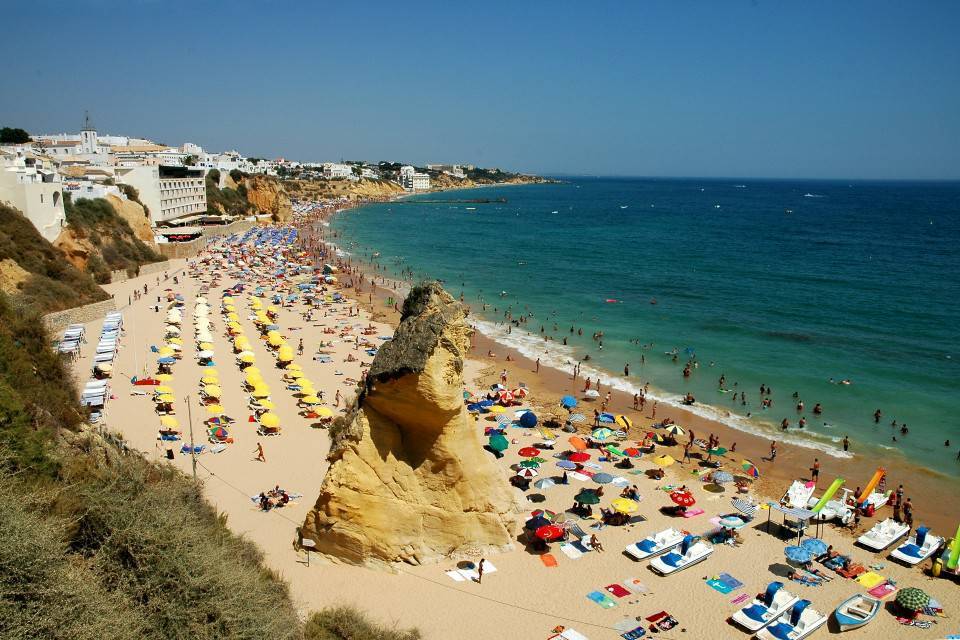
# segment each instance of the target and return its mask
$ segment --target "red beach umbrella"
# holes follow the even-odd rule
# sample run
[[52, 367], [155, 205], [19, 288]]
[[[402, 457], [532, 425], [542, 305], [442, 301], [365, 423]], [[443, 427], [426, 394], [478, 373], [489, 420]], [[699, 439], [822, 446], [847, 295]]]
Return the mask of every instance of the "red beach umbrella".
[[624, 448], [624, 453], [628, 456], [632, 458], [639, 457], [641, 453], [638, 448], [630, 447], [625, 449]]
[[694, 497], [690, 491], [685, 489], [678, 489], [673, 491], [669, 494], [671, 499], [675, 504], [686, 507], [694, 505], [696, 501]]
[[524, 447], [519, 450], [518, 453], [521, 457], [525, 457], [530, 458], [538, 456], [540, 454], [540, 450], [534, 447]]
[[579, 451], [582, 451], [588, 448], [586, 442], [581, 438], [577, 436], [571, 436], [568, 440], [569, 444], [575, 449]]
[[564, 531], [561, 527], [554, 525], [546, 525], [536, 529], [535, 536], [545, 541], [559, 539], [564, 535]]
[[577, 452], [568, 456], [567, 459], [573, 462], [578, 462], [576, 463], [584, 462], [590, 459], [590, 454], [583, 452]]

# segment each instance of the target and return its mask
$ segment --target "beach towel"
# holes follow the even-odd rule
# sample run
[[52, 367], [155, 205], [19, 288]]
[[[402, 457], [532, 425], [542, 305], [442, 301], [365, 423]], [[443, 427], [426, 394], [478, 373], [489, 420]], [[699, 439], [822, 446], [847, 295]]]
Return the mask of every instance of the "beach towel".
[[730, 602], [733, 604], [738, 605], [743, 603], [750, 599], [751, 596], [748, 594], [741, 594], [735, 598]]
[[590, 537], [588, 536], [584, 536], [577, 540], [572, 540], [570, 544], [571, 544], [578, 550], [582, 553], [588, 553], [593, 551], [593, 548], [589, 545]]
[[878, 599], [882, 599], [888, 596], [897, 590], [897, 587], [889, 582], [885, 582], [869, 590], [868, 594]]
[[445, 574], [456, 582], [463, 582], [467, 579], [463, 577], [458, 570], [450, 570], [445, 572]]
[[866, 569], [862, 565], [854, 564], [849, 569], [845, 569], [839, 568], [835, 571], [840, 575], [847, 578], [855, 578], [861, 574], [866, 573]]
[[621, 598], [630, 595], [630, 591], [620, 584], [614, 583], [604, 587], [605, 591], [618, 598]]
[[580, 559], [583, 555], [581, 551], [580, 551], [571, 544], [567, 543], [562, 543], [560, 547], [561, 552], [569, 558], [573, 560]]
[[616, 602], [605, 593], [598, 591], [593, 591], [586, 595], [587, 598], [603, 608], [608, 609], [616, 606]]
[[588, 481], [591, 477], [576, 471], [572, 471], [568, 473], [568, 478], [572, 478], [581, 481]]
[[666, 631], [672, 629], [679, 624], [678, 621], [665, 611], [661, 611], [646, 618], [647, 621], [655, 624], [661, 630]]
[[715, 578], [712, 578], [706, 581], [707, 585], [721, 593], [726, 594], [743, 586], [743, 583], [726, 573], [723, 573]]
[[683, 518], [691, 518], [703, 514], [705, 510], [698, 508], [689, 509], [683, 513]]
[[649, 591], [645, 584], [637, 578], [628, 578], [621, 583], [628, 589], [632, 592], [638, 594], [646, 593]]
[[539, 556], [543, 565], [546, 567], [558, 567], [558, 562], [556, 557], [551, 554], [544, 554]]
[[859, 575], [856, 579], [857, 582], [866, 589], [871, 589], [887, 581], [884, 577], [872, 571]]
[[615, 476], [611, 482], [611, 484], [618, 486], [626, 486], [630, 484], [628, 479], [621, 476]]
[[627, 640], [633, 640], [638, 639], [644, 637], [646, 632], [642, 625], [636, 627], [629, 631], [621, 634], [621, 637]]

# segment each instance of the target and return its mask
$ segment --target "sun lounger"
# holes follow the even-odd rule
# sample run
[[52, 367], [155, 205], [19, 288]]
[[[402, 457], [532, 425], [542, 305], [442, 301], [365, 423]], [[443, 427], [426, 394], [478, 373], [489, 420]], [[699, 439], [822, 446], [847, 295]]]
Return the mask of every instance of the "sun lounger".
[[562, 543], [560, 546], [560, 550], [564, 555], [573, 560], [576, 560], [581, 558], [583, 554], [579, 549], [570, 543]]
[[683, 542], [684, 536], [679, 530], [672, 528], [668, 528], [642, 540], [633, 544], [627, 545], [625, 551], [628, 555], [636, 560], [643, 560], [652, 557], [669, 550], [679, 545]]
[[870, 549], [877, 551], [885, 549], [909, 532], [910, 527], [903, 523], [899, 523], [891, 518], [885, 520], [874, 525], [869, 531], [862, 535], [857, 539], [857, 543]]
[[655, 558], [649, 564], [652, 570], [664, 576], [673, 574], [707, 559], [714, 551], [713, 546], [701, 540], [699, 536], [687, 535], [677, 550]]
[[890, 554], [891, 558], [913, 567], [937, 552], [944, 541], [942, 537], [931, 535], [928, 527], [922, 526], [917, 529], [916, 533], [908, 538], [905, 544], [901, 545]]
[[733, 614], [732, 619], [739, 626], [749, 631], [755, 632], [768, 625], [788, 610], [800, 599], [785, 589], [782, 582], [776, 581], [769, 584], [763, 595]]
[[827, 616], [812, 608], [809, 600], [799, 600], [791, 609], [787, 617], [759, 631], [755, 636], [760, 640], [802, 640], [813, 633], [827, 622]]

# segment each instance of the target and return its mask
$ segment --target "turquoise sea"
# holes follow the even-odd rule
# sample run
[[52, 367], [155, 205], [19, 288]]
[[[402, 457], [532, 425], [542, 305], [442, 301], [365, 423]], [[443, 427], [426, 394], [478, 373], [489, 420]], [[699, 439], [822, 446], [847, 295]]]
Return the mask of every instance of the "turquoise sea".
[[[854, 450], [882, 457], [900, 454], [935, 470], [960, 476], [960, 429], [957, 418], [960, 382], [960, 183], [778, 181], [737, 179], [570, 179], [560, 184], [513, 186], [415, 196], [402, 203], [376, 204], [343, 212], [331, 224], [342, 250], [367, 261], [378, 250], [376, 261], [397, 276], [411, 270], [414, 279], [438, 277], [454, 295], [463, 294], [486, 334], [569, 371], [572, 360], [592, 356], [583, 371], [628, 391], [651, 381], [651, 391], [663, 401], [676, 402], [689, 390], [697, 399], [696, 410], [747, 431], [770, 434], [843, 457], [839, 441], [848, 434]], [[533, 317], [508, 335], [502, 322], [507, 309]], [[773, 388], [771, 409], [760, 409], [760, 384]], [[470, 204], [451, 200], [506, 198], [506, 203]], [[681, 375], [686, 361], [698, 362], [687, 380]], [[894, 419], [909, 426], [907, 436], [889, 425]], [[734, 391], [746, 391], [748, 404], [732, 401]], [[717, 391], [721, 374], [731, 392]], [[786, 435], [779, 428], [784, 417], [791, 421]], [[540, 328], [557, 340], [545, 345]], [[591, 334], [603, 331], [603, 350]], [[876, 408], [884, 412], [878, 426], [872, 418]], [[810, 412], [817, 402], [824, 407], [820, 417]], [[806, 407], [797, 413], [795, 391]], [[796, 427], [800, 414], [806, 417], [806, 429]]]

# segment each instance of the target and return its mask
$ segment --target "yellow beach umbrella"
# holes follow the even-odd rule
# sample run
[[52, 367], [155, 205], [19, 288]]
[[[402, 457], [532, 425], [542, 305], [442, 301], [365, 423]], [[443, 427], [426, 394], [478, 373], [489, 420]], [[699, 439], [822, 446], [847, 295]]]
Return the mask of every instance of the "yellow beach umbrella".
[[255, 388], [251, 394], [254, 398], [261, 399], [269, 397], [270, 393], [269, 389], [259, 388]]
[[229, 313], [235, 312], [235, 306], [231, 304], [227, 304], [229, 305], [224, 305], [224, 310]]
[[175, 391], [170, 387], [165, 385], [161, 385], [154, 388], [154, 392], [157, 394], [166, 394], [170, 393], [171, 395]]
[[182, 345], [183, 344], [183, 340], [181, 338], [177, 337], [173, 337], [169, 339], [168, 338], [168, 342], [174, 344]]
[[220, 398], [222, 391], [220, 387], [216, 385], [209, 385], [204, 388], [204, 391], [207, 396], [215, 398]]
[[292, 379], [300, 379], [304, 377], [304, 375], [302, 371], [295, 370], [287, 372], [287, 377], [291, 378]]
[[229, 312], [226, 317], [228, 321], [233, 322], [238, 322], [239, 320], [239, 315], [234, 312]]
[[284, 339], [277, 334], [268, 336], [267, 341], [271, 346], [278, 347], [284, 344]]
[[302, 371], [302, 366], [299, 364], [295, 363], [291, 363], [287, 365], [286, 369], [289, 371]]
[[214, 367], [205, 367], [203, 370], [203, 374], [207, 376], [211, 376], [216, 377], [218, 376], [218, 370]]
[[211, 414], [217, 415], [226, 412], [223, 406], [219, 404], [212, 404], [206, 406], [206, 411]]
[[278, 350], [277, 354], [278, 360], [287, 362], [292, 360], [294, 356], [292, 348], [288, 345], [284, 344]]
[[171, 416], [162, 416], [160, 419], [161, 426], [169, 428], [177, 428], [179, 425], [178, 421], [175, 417]]
[[659, 466], [666, 467], [670, 466], [677, 461], [669, 455], [662, 455], [653, 459], [653, 462]]
[[333, 411], [329, 407], [323, 406], [316, 409], [316, 412], [319, 416], [324, 418], [331, 417], [334, 415]]
[[279, 426], [280, 419], [276, 414], [272, 413], [266, 413], [260, 416], [259, 422], [264, 426], [273, 428]]
[[221, 299], [221, 303], [225, 305], [228, 304], [232, 304], [234, 299], [230, 296], [225, 296]]
[[174, 350], [168, 346], [163, 346], [165, 347], [160, 348], [158, 354], [159, 357], [170, 357], [174, 355]]
[[261, 374], [261, 370], [256, 366], [251, 366], [245, 369], [245, 373], [250, 373], [259, 375]]
[[272, 401], [265, 399], [258, 401], [259, 406], [262, 408], [267, 409], [271, 409], [275, 408], [275, 404]]
[[209, 375], [201, 377], [201, 383], [208, 385], [219, 385], [219, 378], [215, 376], [210, 376]]
[[266, 311], [268, 312], [266, 313], [271, 313], [275, 314], [279, 312], [275, 306], [269, 306]]
[[263, 383], [263, 379], [260, 373], [249, 373], [245, 375], [245, 382], [249, 385], [255, 387]]
[[244, 353], [239, 356], [240, 361], [246, 363], [251, 363], [255, 361], [254, 354], [247, 352], [249, 353]]
[[154, 397], [155, 402], [160, 403], [170, 403], [175, 401], [174, 396], [169, 394], [161, 394]]
[[159, 374], [155, 376], [156, 379], [164, 382], [173, 380], [173, 376], [170, 374], [163, 373], [165, 374]]
[[612, 501], [611, 505], [613, 509], [621, 513], [628, 514], [636, 512], [639, 506], [635, 501], [625, 498], [617, 498]]
[[315, 395], [308, 395], [304, 397], [303, 396], [302, 401], [306, 404], [319, 404], [320, 402], [319, 398]]
[[213, 344], [208, 342], [202, 342], [198, 344], [198, 350], [203, 351], [209, 350], [213, 350]]

